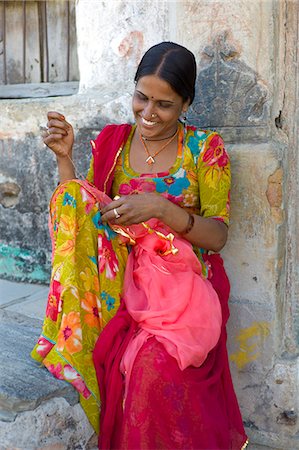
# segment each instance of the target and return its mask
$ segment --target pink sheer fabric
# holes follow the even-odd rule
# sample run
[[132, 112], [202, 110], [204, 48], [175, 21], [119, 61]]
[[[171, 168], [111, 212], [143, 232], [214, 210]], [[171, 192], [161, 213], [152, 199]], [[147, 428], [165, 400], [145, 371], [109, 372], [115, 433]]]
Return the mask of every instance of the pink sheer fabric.
[[133, 364], [138, 352], [147, 339], [153, 336], [163, 345], [169, 355], [175, 358], [181, 371], [189, 366], [199, 367], [205, 360], [209, 351], [216, 345], [220, 335], [222, 318], [218, 296], [208, 280], [201, 278], [201, 265], [193, 251], [190, 243], [178, 236], [174, 237], [164, 224], [155, 219], [151, 219], [146, 226], [134, 225], [130, 228], [134, 233], [135, 244], [129, 256], [126, 268], [123, 292], [123, 298], [128, 312], [139, 325], [139, 329], [130, 342], [124, 355], [121, 365], [121, 370], [126, 376], [126, 386], [128, 385]]

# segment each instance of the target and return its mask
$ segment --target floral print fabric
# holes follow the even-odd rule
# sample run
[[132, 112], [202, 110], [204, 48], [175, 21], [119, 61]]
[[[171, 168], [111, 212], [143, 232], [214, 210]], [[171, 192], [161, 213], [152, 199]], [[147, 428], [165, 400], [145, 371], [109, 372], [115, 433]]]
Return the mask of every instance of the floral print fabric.
[[120, 296], [127, 257], [127, 249], [110, 227], [102, 224], [97, 198], [93, 194], [93, 187], [89, 189], [74, 180], [59, 186], [54, 193], [50, 205], [50, 217], [49, 224], [53, 247], [52, 273], [45, 318], [42, 333], [31, 354], [34, 359], [43, 363], [56, 378], [70, 382], [80, 394], [80, 402], [94, 428], [98, 433], [100, 402], [98, 386], [92, 356], [95, 343], [102, 329], [114, 315], [120, 303]]

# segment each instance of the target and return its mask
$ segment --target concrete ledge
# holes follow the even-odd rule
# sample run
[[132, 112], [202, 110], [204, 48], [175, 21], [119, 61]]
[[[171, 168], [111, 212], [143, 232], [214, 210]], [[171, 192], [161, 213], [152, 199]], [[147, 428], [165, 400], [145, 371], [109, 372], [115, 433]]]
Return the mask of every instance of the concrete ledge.
[[13, 449], [24, 450], [65, 450], [84, 449], [89, 450], [97, 448], [97, 438], [87, 418], [79, 404], [72, 406], [65, 399], [60, 397], [51, 399], [43, 402], [35, 410], [23, 412], [18, 414], [13, 422], [6, 422], [0, 421], [0, 446], [1, 450], [9, 450]]
[[78, 395], [72, 386], [65, 382], [55, 379], [45, 368], [41, 368], [39, 364], [34, 362], [30, 357], [30, 353], [41, 331], [41, 321], [29, 318], [19, 314], [2, 310], [0, 313], [0, 419], [9, 421], [13, 420], [19, 412], [24, 411], [33, 410], [44, 401], [57, 397], [62, 397], [71, 405], [78, 403]]
[[88, 420], [79, 403], [79, 395], [72, 386], [65, 382], [54, 378], [46, 369], [41, 367], [31, 359], [30, 353], [40, 333], [42, 322], [10, 311], [0, 310], [0, 449], [7, 449], [17, 448], [26, 450], [41, 449], [71, 450], [76, 449], [94, 449], [97, 445], [97, 438]]

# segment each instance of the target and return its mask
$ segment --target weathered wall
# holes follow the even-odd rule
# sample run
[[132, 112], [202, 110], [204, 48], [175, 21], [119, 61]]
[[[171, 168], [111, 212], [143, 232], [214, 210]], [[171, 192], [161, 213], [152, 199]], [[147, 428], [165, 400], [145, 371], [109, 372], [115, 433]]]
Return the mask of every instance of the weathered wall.
[[[76, 161], [80, 171], [86, 170], [89, 150], [88, 141], [107, 121], [116, 122], [130, 120], [130, 98], [136, 66], [144, 50], [162, 40], [172, 40], [187, 46], [196, 54], [199, 65], [197, 96], [188, 118], [200, 126], [215, 127], [222, 132], [231, 156], [233, 173], [232, 216], [229, 241], [223, 254], [231, 282], [231, 316], [229, 324], [229, 349], [233, 376], [245, 423], [252, 440], [276, 448], [299, 449], [299, 429], [297, 417], [299, 407], [298, 384], [299, 314], [297, 301], [298, 297], [298, 64], [297, 46], [298, 26], [298, 3], [294, 1], [258, 0], [186, 1], [110, 1], [94, 2], [79, 0], [77, 4], [78, 46], [80, 73], [80, 94], [74, 97], [32, 101], [0, 102], [0, 184], [7, 181], [15, 183], [15, 206], [9, 208], [0, 206], [0, 242], [9, 246], [11, 258], [1, 259], [0, 273], [12, 276], [22, 276], [28, 268], [27, 278], [45, 280], [44, 270], [49, 244], [46, 234], [46, 205], [56, 181], [54, 158], [43, 147], [39, 139], [39, 126], [45, 124], [45, 112], [49, 109], [58, 109], [68, 117], [77, 130]], [[40, 274], [36, 276], [36, 257]]]
[[0, 276], [15, 279], [42, 282], [47, 282], [49, 278], [50, 262], [50, 243], [47, 226], [47, 207], [51, 194], [57, 183], [57, 174], [55, 158], [42, 142], [40, 129], [46, 125], [46, 113], [50, 110], [58, 110], [64, 113], [76, 129], [75, 161], [77, 172], [85, 174], [88, 167], [90, 156], [90, 149], [89, 140], [95, 138], [101, 128], [109, 121], [125, 121], [128, 117], [128, 107], [123, 105], [124, 99], [108, 89], [102, 90], [101, 95], [85, 96], [60, 97], [47, 99], [36, 99], [12, 101], [0, 101], [0, 267]]

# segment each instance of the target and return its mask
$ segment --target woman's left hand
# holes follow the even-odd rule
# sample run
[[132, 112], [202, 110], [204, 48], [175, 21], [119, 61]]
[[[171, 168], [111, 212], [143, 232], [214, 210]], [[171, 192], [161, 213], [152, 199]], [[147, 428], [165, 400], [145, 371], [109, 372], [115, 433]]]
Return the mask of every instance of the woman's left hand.
[[139, 194], [133, 194], [121, 197], [113, 201], [101, 209], [102, 217], [102, 222], [109, 222], [126, 226], [143, 222], [153, 218], [160, 218], [163, 210], [163, 203], [168, 201], [157, 193], [141, 193]]

